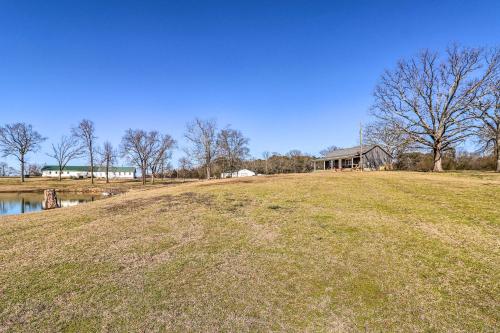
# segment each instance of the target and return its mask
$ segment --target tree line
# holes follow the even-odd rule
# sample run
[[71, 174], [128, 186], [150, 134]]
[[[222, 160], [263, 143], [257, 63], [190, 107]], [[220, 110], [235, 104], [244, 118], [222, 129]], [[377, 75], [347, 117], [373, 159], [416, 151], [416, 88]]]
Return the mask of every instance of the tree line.
[[[109, 173], [121, 157], [140, 170], [143, 185], [149, 177], [153, 183], [158, 176], [164, 176], [171, 173], [171, 162], [172, 152], [177, 146], [177, 142], [168, 134], [154, 130], [130, 129], [126, 130], [121, 140], [120, 146], [116, 149], [108, 140], [99, 146], [97, 139], [95, 125], [91, 120], [83, 119], [77, 126], [73, 127], [68, 135], [64, 135], [56, 142], [51, 145], [51, 150], [46, 154], [57, 163], [59, 171], [59, 181], [62, 177], [62, 172], [71, 161], [84, 157], [88, 159], [91, 182], [94, 183], [94, 174], [95, 166], [100, 166], [105, 170], [106, 182], [109, 182]], [[241, 166], [243, 161], [249, 157], [248, 139], [240, 131], [227, 126], [219, 130], [215, 120], [203, 120], [198, 118], [187, 124], [185, 137], [189, 144], [185, 149], [186, 156], [178, 162], [183, 170], [195, 168], [196, 165], [204, 169], [206, 178], [213, 177], [213, 168], [224, 171], [232, 171]], [[42, 142], [48, 140], [30, 125], [22, 122], [0, 126], [0, 151], [4, 157], [13, 156], [20, 164], [20, 178], [23, 183], [26, 174], [40, 174], [40, 167], [36, 164], [30, 164], [28, 173], [26, 169], [26, 158], [28, 154], [40, 152]], [[0, 176], [5, 176], [15, 172], [3, 161], [0, 165]]]

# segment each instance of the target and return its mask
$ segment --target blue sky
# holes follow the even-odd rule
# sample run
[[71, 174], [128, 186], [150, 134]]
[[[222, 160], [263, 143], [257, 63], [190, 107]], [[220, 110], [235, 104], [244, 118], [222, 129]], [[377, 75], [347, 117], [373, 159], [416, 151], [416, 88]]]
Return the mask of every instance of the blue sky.
[[[216, 118], [221, 127], [229, 123], [249, 137], [252, 156], [260, 156], [263, 151], [285, 152], [296, 149], [315, 154], [328, 145], [349, 146], [357, 144], [359, 122], [368, 122], [373, 88], [384, 69], [393, 67], [398, 59], [410, 56], [424, 48], [439, 50], [454, 42], [469, 46], [495, 46], [500, 41], [500, 1], [174, 1], [34, 1], [4, 0], [0, 3], [0, 123], [29, 122], [48, 139], [41, 152], [30, 156], [30, 162], [53, 163], [46, 155], [52, 143], [84, 117], [95, 121], [100, 142], [108, 139], [117, 146], [126, 128], [157, 129], [178, 139], [179, 147], [184, 147], [183, 134], [186, 122], [196, 117]], [[174, 155], [174, 162], [183, 154], [180, 148]]]

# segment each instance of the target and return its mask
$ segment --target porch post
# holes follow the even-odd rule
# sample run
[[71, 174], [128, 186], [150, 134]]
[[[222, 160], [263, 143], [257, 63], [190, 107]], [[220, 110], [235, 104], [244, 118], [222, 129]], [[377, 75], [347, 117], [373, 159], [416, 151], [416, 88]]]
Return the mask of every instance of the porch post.
[[316, 162], [314, 159], [313, 163], [314, 167], [314, 171], [316, 171]]
[[342, 160], [340, 157], [338, 161], [339, 161], [339, 170], [342, 170]]
[[326, 170], [326, 160], [324, 160], [324, 170]]
[[330, 164], [331, 168], [329, 169], [333, 170], [334, 168], [334, 160], [332, 160], [330, 161], [331, 165]]
[[351, 161], [351, 169], [353, 169], [353, 160], [354, 160], [352, 156]]

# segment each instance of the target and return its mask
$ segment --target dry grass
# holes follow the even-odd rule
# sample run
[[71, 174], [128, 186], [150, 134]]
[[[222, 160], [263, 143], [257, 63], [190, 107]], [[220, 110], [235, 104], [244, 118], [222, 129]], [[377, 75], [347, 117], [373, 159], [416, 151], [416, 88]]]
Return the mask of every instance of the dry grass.
[[65, 209], [0, 218], [0, 331], [224, 331], [495, 331], [499, 329], [500, 298], [499, 275], [500, 175], [481, 173], [434, 174], [383, 172], [373, 173], [328, 173], [323, 173], [202, 182], [132, 192], [112, 198]]

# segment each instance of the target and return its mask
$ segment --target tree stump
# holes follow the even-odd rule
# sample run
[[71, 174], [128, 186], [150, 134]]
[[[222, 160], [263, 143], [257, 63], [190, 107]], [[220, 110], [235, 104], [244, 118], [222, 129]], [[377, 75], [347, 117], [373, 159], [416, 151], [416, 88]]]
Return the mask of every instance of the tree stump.
[[55, 189], [46, 189], [48, 190], [44, 190], [44, 197], [43, 208], [46, 209], [52, 209], [57, 208], [59, 207], [57, 199], [57, 197]]

